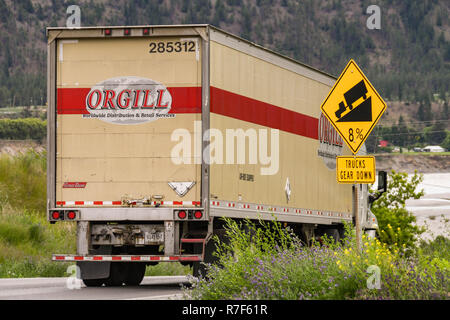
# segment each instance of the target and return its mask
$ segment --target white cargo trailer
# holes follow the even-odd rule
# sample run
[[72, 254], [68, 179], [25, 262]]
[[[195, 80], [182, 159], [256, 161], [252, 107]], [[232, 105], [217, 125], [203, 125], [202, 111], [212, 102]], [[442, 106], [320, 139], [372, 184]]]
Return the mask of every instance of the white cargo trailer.
[[173, 261], [192, 264], [197, 272], [202, 261], [210, 261], [213, 244], [210, 236], [224, 232], [221, 217], [278, 220], [292, 227], [306, 242], [325, 233], [340, 238], [344, 221], [352, 222], [356, 211], [362, 216], [364, 230], [376, 229], [376, 220], [368, 208], [367, 186], [358, 186], [358, 208], [354, 207], [354, 187], [336, 183], [335, 156], [351, 154], [336, 132], [320, 111], [320, 105], [337, 78], [208, 25], [182, 25], [178, 26], [141, 26], [69, 28], [48, 28], [48, 218], [50, 222], [77, 221], [77, 254], [53, 254], [53, 261], [76, 261], [81, 270], [81, 277], [88, 286], [132, 284], [140, 284], [147, 264]]

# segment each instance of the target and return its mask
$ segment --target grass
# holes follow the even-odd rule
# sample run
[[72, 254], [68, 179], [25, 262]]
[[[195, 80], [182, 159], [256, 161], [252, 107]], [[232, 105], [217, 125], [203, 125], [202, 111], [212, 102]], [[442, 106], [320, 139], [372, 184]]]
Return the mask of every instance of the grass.
[[76, 249], [75, 229], [76, 229], [75, 223], [72, 222], [50, 225], [42, 213], [15, 209], [7, 206], [3, 206], [0, 215], [0, 277], [49, 277], [68, 276], [64, 273], [69, 265], [68, 263], [55, 263], [51, 261], [51, 257], [52, 253], [75, 253]]
[[[67, 277], [66, 269], [73, 263], [51, 262], [51, 255], [55, 253], [76, 254], [76, 222], [61, 222], [51, 225], [46, 219], [46, 155], [30, 151], [24, 154], [16, 156], [0, 155], [0, 278], [23, 277]], [[146, 275], [185, 275], [191, 273], [191, 269], [178, 263], [161, 263], [155, 266], [147, 266]]]
[[185, 298], [203, 300], [240, 299], [277, 299], [296, 300], [300, 299], [313, 300], [330, 299], [334, 300], [355, 299], [449, 299], [450, 283], [450, 266], [446, 257], [439, 257], [438, 252], [450, 249], [447, 241], [425, 245], [420, 256], [405, 257], [401, 249], [390, 249], [384, 244], [376, 240], [364, 238], [362, 251], [356, 253], [354, 235], [348, 228], [346, 233], [347, 237], [343, 243], [334, 244], [327, 240], [324, 245], [315, 244], [311, 247], [306, 247], [288, 229], [282, 229], [279, 223], [265, 223], [261, 229], [248, 221], [243, 226], [228, 219], [227, 226], [228, 243], [221, 243], [219, 251], [219, 261], [217, 265], [209, 265], [207, 278], [192, 278], [192, 289], [184, 288]]

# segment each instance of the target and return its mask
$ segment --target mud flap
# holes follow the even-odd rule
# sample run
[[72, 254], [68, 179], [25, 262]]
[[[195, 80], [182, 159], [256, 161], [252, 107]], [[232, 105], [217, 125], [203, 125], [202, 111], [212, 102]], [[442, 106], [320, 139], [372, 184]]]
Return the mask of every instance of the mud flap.
[[110, 274], [110, 270], [111, 262], [77, 262], [77, 265], [80, 269], [80, 278], [83, 279], [103, 279], [108, 278]]
[[[111, 264], [109, 261], [101, 262], [77, 261], [77, 265], [80, 271], [80, 278], [88, 280], [91, 279], [103, 279], [108, 278], [110, 274]], [[90, 254], [112, 254], [112, 246], [102, 246], [97, 249], [91, 250]]]

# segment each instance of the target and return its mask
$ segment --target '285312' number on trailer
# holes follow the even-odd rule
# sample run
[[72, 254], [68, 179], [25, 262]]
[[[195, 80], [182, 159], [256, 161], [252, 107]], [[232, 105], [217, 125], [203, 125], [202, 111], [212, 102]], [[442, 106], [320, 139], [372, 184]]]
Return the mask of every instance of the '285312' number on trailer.
[[166, 53], [177, 52], [195, 52], [195, 45], [196, 45], [194, 41], [176, 42], [172, 42], [168, 41], [170, 42], [150, 42], [149, 46], [150, 48], [149, 53], [163, 53], [168, 52]]

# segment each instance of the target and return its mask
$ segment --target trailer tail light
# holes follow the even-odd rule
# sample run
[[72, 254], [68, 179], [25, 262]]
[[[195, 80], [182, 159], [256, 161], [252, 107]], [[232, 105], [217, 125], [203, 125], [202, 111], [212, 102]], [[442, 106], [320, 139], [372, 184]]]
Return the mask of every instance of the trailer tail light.
[[194, 215], [195, 219], [201, 219], [203, 216], [203, 212], [199, 210], [198, 210], [194, 212]]
[[55, 220], [59, 220], [61, 216], [61, 213], [58, 211], [53, 211], [51, 215], [52, 219]]
[[127, 28], [125, 29], [124, 30], [124, 34], [125, 36], [129, 36], [131, 33], [131, 29]]
[[76, 218], [76, 212], [74, 211], [69, 211], [67, 214], [67, 218], [70, 220], [72, 220]]
[[148, 28], [144, 28], [143, 31], [143, 35], [149, 35], [150, 33], [150, 29]]
[[186, 211], [182, 210], [180, 211], [178, 211], [178, 218], [181, 219], [185, 219], [187, 216]]
[[112, 32], [112, 29], [109, 28], [104, 30], [104, 34], [107, 36], [111, 36]]

